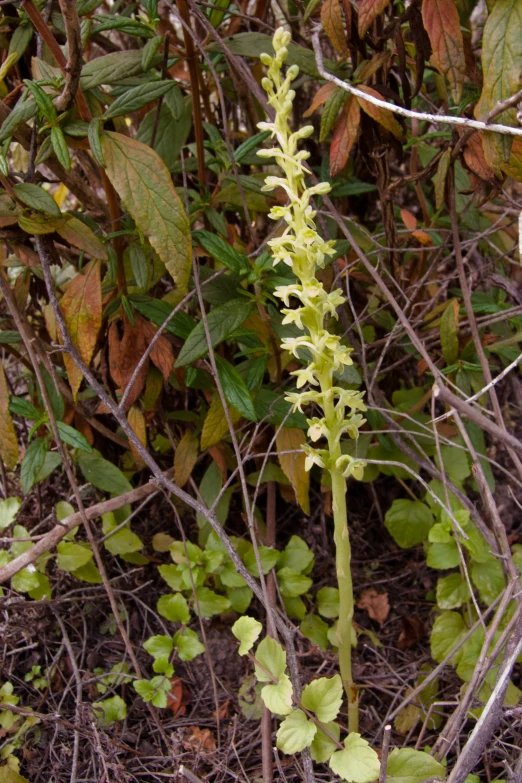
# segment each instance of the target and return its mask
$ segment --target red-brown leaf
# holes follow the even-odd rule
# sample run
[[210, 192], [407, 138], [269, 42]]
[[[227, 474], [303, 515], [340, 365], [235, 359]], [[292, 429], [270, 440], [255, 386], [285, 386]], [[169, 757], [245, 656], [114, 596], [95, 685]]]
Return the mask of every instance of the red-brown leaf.
[[[160, 335], [153, 347], [150, 353], [150, 357], [153, 363], [162, 373], [165, 382], [167, 382], [173, 367], [175, 359], [173, 349], [171, 344], [166, 336]], [[155, 335], [157, 330], [149, 321], [143, 321], [143, 328], [147, 342], [149, 343]]]
[[327, 82], [326, 84], [319, 88], [315, 95], [309, 108], [304, 112], [303, 117], [309, 117], [322, 105], [326, 102], [329, 97], [336, 89], [336, 85], [331, 82]]
[[348, 50], [343, 17], [339, 0], [324, 0], [321, 9], [321, 21], [324, 29], [338, 54], [344, 57], [348, 55]]
[[[380, 107], [362, 98], [357, 98], [361, 108], [365, 111], [365, 113], [389, 131], [401, 141], [403, 137], [402, 129], [399, 123], [395, 118], [392, 111], [388, 109]], [[365, 86], [359, 86], [360, 90], [380, 100], [384, 100], [381, 94], [371, 87]]]
[[0, 362], [0, 455], [6, 467], [10, 470], [14, 470], [18, 462], [19, 450], [16, 434], [9, 409], [9, 389], [2, 364]]
[[346, 101], [340, 114], [335, 123], [330, 150], [330, 174], [332, 178], [338, 173], [344, 169], [357, 136], [360, 120], [360, 110], [358, 102], [353, 96], [349, 96]]
[[431, 59], [433, 64], [448, 80], [454, 101], [458, 103], [460, 99], [464, 82], [466, 67], [463, 38], [458, 13], [453, 0], [423, 0], [422, 7], [423, 24], [428, 34], [433, 51]]
[[377, 17], [384, 12], [390, 1], [391, 0], [362, 0], [359, 6], [358, 25], [359, 36], [363, 39], [370, 26]]

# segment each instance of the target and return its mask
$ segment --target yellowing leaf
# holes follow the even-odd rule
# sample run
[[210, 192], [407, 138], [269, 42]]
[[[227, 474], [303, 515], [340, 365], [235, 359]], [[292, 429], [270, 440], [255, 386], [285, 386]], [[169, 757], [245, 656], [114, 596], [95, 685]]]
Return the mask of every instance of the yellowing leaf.
[[466, 68], [463, 38], [458, 13], [453, 0], [423, 0], [422, 7], [423, 24], [428, 34], [433, 51], [431, 59], [433, 64], [447, 79], [450, 87], [454, 102], [458, 103], [460, 99], [464, 82]]
[[[100, 272], [100, 264], [99, 260], [94, 260], [85, 266], [83, 272], [78, 274], [74, 277], [60, 303], [61, 308], [70, 336], [82, 359], [87, 366], [90, 362], [93, 354], [102, 320], [102, 298]], [[83, 376], [70, 354], [64, 353], [64, 361], [74, 399], [76, 398]]]
[[346, 165], [352, 148], [357, 136], [360, 120], [360, 109], [358, 101], [352, 96], [348, 96], [342, 110], [335, 123], [330, 149], [329, 161], [330, 163], [330, 176], [333, 177], [341, 171]]
[[[283, 427], [279, 431], [276, 438], [276, 443], [278, 452], [278, 456], [281, 467], [294, 489], [298, 503], [306, 514], [310, 513], [309, 498], [309, 474], [305, 469], [305, 455], [301, 448], [306, 441], [305, 433], [301, 429]], [[290, 451], [296, 451], [296, 453], [286, 454], [281, 452], [288, 452]]]
[[440, 329], [440, 336], [442, 352], [445, 361], [448, 366], [453, 364], [457, 361], [459, 352], [458, 335], [459, 304], [457, 299], [452, 299], [448, 304], [441, 318]]
[[518, 137], [514, 139], [511, 149], [511, 154], [507, 163], [501, 163], [501, 168], [503, 172], [517, 181], [522, 182], [522, 139]]
[[[219, 442], [229, 431], [227, 420], [223, 410], [220, 397], [216, 394], [207, 413], [203, 426], [201, 436], [201, 450], [204, 451]], [[230, 419], [234, 425], [241, 417], [241, 416], [234, 408], [230, 407], [229, 411]]]
[[175, 453], [174, 462], [174, 480], [178, 487], [183, 487], [189, 479], [198, 457], [198, 440], [191, 431], [187, 431], [180, 441]]
[[445, 186], [447, 174], [451, 160], [451, 150], [449, 147], [441, 157], [439, 161], [434, 179], [434, 184], [436, 207], [438, 211], [444, 204]]
[[[385, 109], [358, 97], [357, 99], [361, 107], [365, 112], [369, 116], [398, 138], [399, 140], [403, 139], [402, 129], [399, 123], [395, 118], [391, 110]], [[360, 90], [380, 100], [384, 100], [381, 94], [371, 87], [365, 86], [359, 86]]]
[[344, 25], [341, 8], [339, 0], [324, 0], [321, 9], [321, 20], [323, 27], [336, 51], [342, 56], [348, 56], [348, 50]]
[[77, 218], [73, 216], [66, 216], [68, 217], [56, 220], [56, 231], [62, 238], [66, 239], [69, 243], [97, 259], [106, 260], [108, 257], [106, 247], [101, 241], [87, 225]]
[[385, 10], [389, 3], [389, 0], [362, 0], [359, 6], [358, 27], [359, 36], [363, 39], [372, 22]]
[[[146, 425], [145, 418], [141, 410], [136, 406], [132, 406], [129, 410], [127, 416], [128, 422], [143, 445], [146, 446], [147, 442]], [[144, 463], [143, 459], [135, 447], [131, 443], [131, 450], [138, 469], [144, 467]]]
[[109, 179], [141, 231], [146, 235], [181, 291], [186, 291], [191, 265], [191, 239], [189, 222], [180, 199], [172, 183], [169, 171], [157, 153], [145, 144], [116, 133], [109, 132], [102, 135], [102, 147]]
[[[522, 71], [522, 0], [497, 0], [485, 24], [482, 45], [483, 87], [480, 99], [475, 109], [475, 116], [479, 119], [484, 119], [497, 103], [514, 95], [520, 88], [520, 75]], [[507, 135], [486, 133], [484, 137], [484, 150], [487, 162], [496, 170], [502, 162], [508, 161], [513, 137]], [[502, 113], [494, 122], [512, 126], [518, 126], [516, 107]]]
[[18, 443], [12, 419], [9, 410], [9, 391], [3, 367], [0, 362], [0, 455], [5, 465], [9, 470], [13, 470], [16, 466], [18, 462], [19, 452]]

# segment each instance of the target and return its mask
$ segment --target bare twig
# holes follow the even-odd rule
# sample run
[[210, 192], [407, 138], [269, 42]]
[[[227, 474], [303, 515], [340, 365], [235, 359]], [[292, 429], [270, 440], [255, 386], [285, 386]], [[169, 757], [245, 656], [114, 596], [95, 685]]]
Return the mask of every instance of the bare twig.
[[68, 57], [65, 69], [65, 82], [63, 90], [61, 94], [55, 101], [55, 105], [59, 113], [66, 111], [74, 100], [79, 86], [80, 77], [83, 61], [80, 22], [75, 0], [59, 0], [60, 9], [62, 14], [67, 39], [68, 51]]

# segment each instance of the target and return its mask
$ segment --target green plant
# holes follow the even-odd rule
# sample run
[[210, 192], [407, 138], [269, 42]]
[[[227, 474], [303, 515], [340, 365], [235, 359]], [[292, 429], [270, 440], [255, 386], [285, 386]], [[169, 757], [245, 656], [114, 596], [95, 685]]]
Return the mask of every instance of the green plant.
[[[275, 295], [285, 303], [283, 323], [292, 323], [305, 332], [304, 336], [284, 338], [281, 346], [297, 358], [307, 357], [308, 365], [294, 371], [299, 389], [309, 383], [310, 387], [307, 391], [287, 393], [286, 399], [302, 412], [302, 405], [317, 405], [323, 416], [308, 418], [308, 434], [313, 443], [326, 438], [327, 448], [315, 448], [307, 444], [303, 448], [307, 455], [306, 466], [309, 470], [314, 464], [327, 471], [331, 479], [336, 551], [336, 568], [339, 591], [339, 618], [336, 629], [341, 677], [348, 701], [350, 730], [356, 732], [358, 724], [358, 697], [352, 674], [351, 652], [353, 631], [352, 622], [354, 606], [346, 495], [346, 477], [362, 478], [365, 463], [341, 451], [341, 438], [345, 433], [355, 440], [365, 419], [357, 411], [366, 411], [361, 393], [340, 386], [337, 377], [344, 367], [352, 364], [351, 351], [329, 327], [331, 320], [337, 318], [337, 309], [346, 302], [339, 288], [328, 293], [316, 276], [328, 257], [334, 255], [333, 242], [323, 240], [317, 232], [314, 220], [316, 214], [311, 203], [312, 197], [327, 194], [332, 188], [327, 182], [307, 187], [305, 179], [308, 173], [304, 161], [310, 156], [306, 150], [298, 151], [298, 142], [312, 135], [313, 125], [291, 133], [289, 119], [295, 94], [291, 87], [298, 74], [299, 68], [293, 64], [284, 74], [282, 68], [287, 56], [290, 34], [279, 28], [273, 37], [274, 57], [264, 53], [260, 58], [268, 70], [262, 82], [275, 114], [274, 122], [261, 122], [258, 127], [275, 137], [277, 147], [261, 151], [257, 155], [275, 158], [277, 164], [283, 171], [284, 177], [266, 176], [264, 190], [270, 191], [281, 186], [288, 197], [288, 205], [271, 208], [270, 217], [275, 220], [283, 220], [286, 225], [281, 235], [269, 241], [275, 264], [282, 262], [290, 266], [299, 282], [275, 288]], [[291, 298], [299, 299], [300, 307], [289, 308]]]

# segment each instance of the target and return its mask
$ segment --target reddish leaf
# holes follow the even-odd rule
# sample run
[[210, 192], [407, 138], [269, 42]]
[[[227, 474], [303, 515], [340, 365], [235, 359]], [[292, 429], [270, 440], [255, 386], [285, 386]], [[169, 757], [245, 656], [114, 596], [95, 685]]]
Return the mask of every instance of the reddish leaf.
[[415, 230], [417, 226], [417, 220], [413, 214], [409, 210], [405, 209], [400, 210], [401, 217], [406, 227], [411, 231]]
[[[129, 383], [136, 368], [147, 347], [147, 342], [143, 328], [143, 320], [136, 317], [136, 326], [134, 327], [127, 321], [125, 322], [123, 338], [120, 338], [117, 322], [113, 323], [109, 330], [109, 367], [112, 378], [123, 393]], [[130, 407], [140, 395], [146, 380], [149, 361], [147, 360], [143, 364], [134, 381], [126, 401], [126, 410]]]
[[321, 21], [324, 29], [338, 54], [344, 57], [348, 55], [348, 50], [343, 17], [339, 0], [324, 0], [321, 9]]
[[197, 726], [190, 726], [192, 727], [187, 727], [184, 739], [182, 740], [184, 748], [188, 751], [205, 752], [212, 752], [216, 750], [216, 745], [213, 733], [208, 729], [202, 729]]
[[382, 626], [389, 613], [390, 609], [387, 593], [379, 594], [377, 592], [374, 588], [370, 588], [363, 591], [360, 598], [357, 603], [357, 607], [367, 611], [370, 618], [376, 621]]
[[358, 25], [358, 30], [360, 38], [364, 38], [370, 26], [377, 17], [382, 14], [391, 0], [362, 0], [359, 6]]
[[344, 169], [357, 136], [360, 120], [360, 110], [358, 102], [353, 96], [348, 96], [342, 110], [335, 123], [330, 150], [330, 174], [332, 178], [338, 173]]
[[181, 716], [185, 714], [186, 710], [186, 705], [189, 703], [190, 699], [189, 695], [180, 678], [176, 677], [172, 677], [170, 680], [171, 684], [171, 690], [167, 695], [167, 708], [171, 709], [174, 716]]
[[[78, 274], [73, 278], [60, 302], [61, 309], [71, 338], [81, 358], [86, 365], [90, 363], [95, 347], [102, 321], [102, 297], [100, 271], [100, 261], [94, 259], [85, 266], [83, 272]], [[71, 356], [67, 352], [64, 356], [64, 362], [74, 399], [76, 399], [83, 375]]]
[[460, 99], [465, 76], [466, 66], [463, 40], [458, 13], [453, 0], [423, 0], [422, 7], [423, 24], [428, 34], [433, 51], [431, 60], [434, 65], [448, 80], [454, 101], [458, 103]]
[[[403, 137], [402, 129], [399, 123], [395, 118], [392, 111], [388, 109], [380, 107], [362, 98], [357, 98], [361, 108], [373, 119], [389, 131], [401, 141]], [[383, 101], [382, 95], [372, 88], [367, 86], [360, 86], [359, 89], [371, 96]]]
[[301, 448], [307, 440], [302, 430], [294, 428], [282, 427], [276, 435], [276, 443], [279, 461], [282, 469], [291, 484], [297, 501], [307, 516], [310, 512], [309, 495], [309, 473], [305, 469], [305, 455]]
[[[162, 373], [165, 382], [167, 382], [174, 365], [175, 358], [173, 349], [171, 344], [166, 336], [161, 335], [155, 343], [150, 353], [150, 357], [153, 363]], [[149, 321], [142, 321], [143, 329], [148, 344], [155, 335], [157, 330]]]
[[403, 628], [399, 636], [397, 644], [399, 649], [405, 649], [412, 646], [422, 639], [425, 635], [426, 631], [423, 621], [419, 617], [413, 616], [406, 616], [401, 619]]
[[331, 82], [327, 82], [326, 84], [319, 88], [315, 95], [309, 108], [304, 112], [303, 117], [308, 117], [322, 105], [325, 103], [330, 96], [336, 89], [336, 85]]
[[463, 154], [465, 162], [471, 171], [477, 175], [482, 180], [489, 182], [493, 182], [495, 175], [493, 170], [486, 160], [480, 134], [474, 133], [469, 138], [464, 147]]

